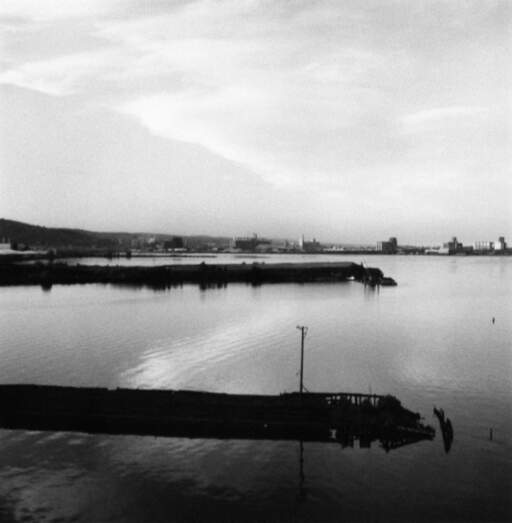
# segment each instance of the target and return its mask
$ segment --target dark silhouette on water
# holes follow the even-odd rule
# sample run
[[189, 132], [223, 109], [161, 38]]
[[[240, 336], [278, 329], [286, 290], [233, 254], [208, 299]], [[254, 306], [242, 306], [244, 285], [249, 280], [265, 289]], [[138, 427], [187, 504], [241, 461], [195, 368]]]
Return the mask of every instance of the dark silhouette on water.
[[425, 439], [433, 439], [435, 430], [421, 423], [420, 415], [404, 408], [398, 399], [389, 396], [349, 393], [286, 393], [278, 395], [237, 395], [190, 391], [58, 387], [33, 385], [0, 385], [0, 427], [18, 429], [181, 437], [251, 439], [280, 439], [339, 443], [343, 446], [353, 446], [357, 439], [360, 447], [367, 447], [377, 440], [386, 451]]
[[389, 277], [385, 277], [382, 271], [378, 268], [367, 267], [364, 263], [361, 266], [363, 271], [362, 273], [361, 280], [365, 286], [376, 287], [378, 290], [380, 286], [396, 286], [397, 284], [393, 278]]
[[445, 417], [444, 409], [438, 409], [434, 407], [433, 411], [435, 415], [438, 419], [442, 435], [445, 452], [447, 453], [450, 451], [453, 441], [454, 432], [453, 431], [453, 427], [450, 419]]
[[202, 288], [226, 285], [230, 283], [244, 283], [256, 286], [271, 283], [310, 283], [341, 282], [353, 279], [366, 283], [369, 275], [371, 284], [378, 282], [384, 277], [382, 271], [377, 268], [366, 268], [353, 262], [341, 262], [254, 264], [202, 264], [165, 265], [153, 267], [144, 266], [82, 265], [69, 265], [65, 263], [44, 264], [40, 263], [30, 264], [4, 263], [0, 262], [0, 286], [15, 285], [41, 285], [48, 288], [55, 284], [70, 284], [103, 283], [124, 285], [147, 286], [153, 288], [168, 288], [188, 283], [198, 284]]

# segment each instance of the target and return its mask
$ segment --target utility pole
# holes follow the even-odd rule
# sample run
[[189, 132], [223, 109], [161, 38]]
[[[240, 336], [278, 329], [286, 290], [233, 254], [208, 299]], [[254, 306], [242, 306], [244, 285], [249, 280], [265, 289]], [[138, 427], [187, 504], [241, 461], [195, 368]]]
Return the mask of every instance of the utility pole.
[[304, 326], [297, 326], [297, 327], [301, 332], [301, 355], [300, 376], [300, 386], [299, 391], [302, 396], [302, 394], [304, 389], [303, 382], [303, 377], [304, 355], [304, 342], [308, 329], [308, 327]]

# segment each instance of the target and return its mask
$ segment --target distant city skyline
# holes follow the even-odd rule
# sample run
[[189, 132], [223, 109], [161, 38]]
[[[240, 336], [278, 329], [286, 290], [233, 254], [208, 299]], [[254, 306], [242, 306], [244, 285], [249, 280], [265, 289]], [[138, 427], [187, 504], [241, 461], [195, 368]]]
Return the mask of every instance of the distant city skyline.
[[[137, 230], [126, 230], [102, 229], [94, 230], [86, 227], [83, 231], [105, 233], [126, 233], [148, 237], [156, 235], [182, 237], [201, 237], [222, 238], [234, 241], [250, 242], [257, 239], [264, 242], [268, 240], [280, 242], [286, 241], [299, 246], [306, 244], [325, 245], [356, 246], [373, 247], [377, 246], [377, 250], [386, 250], [386, 246], [381, 244], [392, 244], [392, 251], [398, 246], [436, 247], [445, 246], [450, 242], [459, 243], [468, 246], [482, 244], [499, 244], [506, 241], [507, 237], [503, 235], [497, 235], [491, 238], [475, 238], [471, 239], [461, 238], [456, 235], [448, 236], [429, 243], [418, 243], [402, 241], [395, 236], [391, 236], [386, 239], [382, 238], [366, 241], [335, 241], [331, 239], [313, 236], [309, 237], [302, 233], [294, 236], [281, 236], [263, 235], [256, 232], [230, 235], [220, 232], [216, 234], [206, 234], [200, 231], [186, 234], [171, 230], [165, 231]], [[15, 222], [22, 223], [26, 225], [49, 228], [46, 224], [21, 222], [13, 220]], [[16, 239], [0, 234], [0, 244]], [[8, 218], [0, 217], [0, 233], [2, 229], [2, 221]], [[70, 229], [65, 226], [56, 226], [55, 229]]]
[[272, 238], [316, 238], [321, 242], [371, 244], [395, 236], [401, 244], [430, 245], [446, 242], [454, 235], [466, 244], [512, 236], [512, 169], [510, 51], [511, 4], [506, 1], [381, 1], [345, 2], [225, 1], [129, 2], [103, 1], [7, 0], [0, 5], [0, 217], [51, 227], [232, 237], [254, 232]]

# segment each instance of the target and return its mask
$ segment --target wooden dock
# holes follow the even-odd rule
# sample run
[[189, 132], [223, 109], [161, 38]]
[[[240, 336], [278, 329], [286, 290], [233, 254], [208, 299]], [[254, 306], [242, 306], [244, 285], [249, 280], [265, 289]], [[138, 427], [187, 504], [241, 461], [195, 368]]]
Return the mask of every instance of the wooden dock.
[[285, 393], [278, 395], [244, 395], [203, 392], [199, 391], [85, 388], [32, 385], [0, 385], [0, 427], [10, 429], [74, 431], [94, 433], [151, 435], [155, 436], [254, 439], [286, 439], [308, 441], [336, 442], [348, 444], [355, 439], [366, 442], [380, 440], [383, 446], [388, 448], [423, 439], [433, 439], [434, 429], [422, 424], [419, 415], [404, 408], [395, 397], [372, 394], [346, 393]]

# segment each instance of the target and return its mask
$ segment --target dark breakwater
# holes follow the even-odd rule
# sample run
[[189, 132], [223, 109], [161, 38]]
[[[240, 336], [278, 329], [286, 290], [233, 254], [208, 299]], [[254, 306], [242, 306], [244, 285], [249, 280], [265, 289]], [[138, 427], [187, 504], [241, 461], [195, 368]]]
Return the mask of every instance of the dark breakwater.
[[56, 284], [110, 283], [115, 284], [142, 285], [161, 287], [192, 283], [208, 286], [223, 285], [234, 282], [239, 282], [257, 285], [268, 283], [301, 283], [346, 281], [351, 278], [360, 281], [367, 281], [370, 276], [372, 281], [380, 281], [384, 276], [379, 268], [367, 268], [352, 262], [326, 262], [320, 263], [246, 264], [222, 264], [168, 265], [153, 267], [100, 266], [70, 265], [62, 263], [53, 263], [17, 264], [7, 263], [0, 265], [0, 285], [41, 285], [46, 288]]
[[425, 439], [433, 439], [435, 430], [421, 423], [419, 414], [409, 411], [395, 397], [349, 393], [287, 393], [279, 395], [238, 395], [192, 391], [86, 388], [25, 385], [0, 385], [0, 428], [22, 429], [183, 437], [253, 439], [277, 439], [328, 442], [337, 442], [345, 446], [352, 445], [357, 438], [362, 446], [369, 446], [373, 440], [380, 440], [382, 446], [387, 450]]

